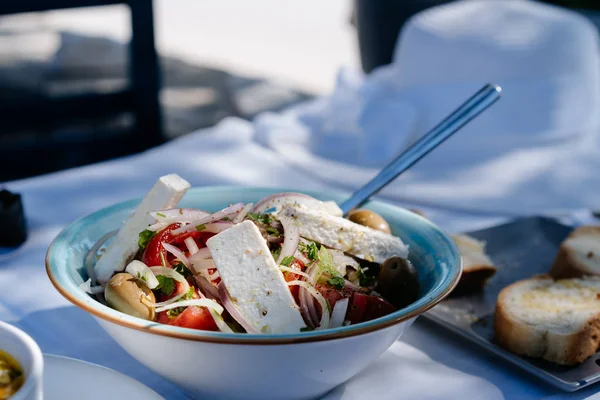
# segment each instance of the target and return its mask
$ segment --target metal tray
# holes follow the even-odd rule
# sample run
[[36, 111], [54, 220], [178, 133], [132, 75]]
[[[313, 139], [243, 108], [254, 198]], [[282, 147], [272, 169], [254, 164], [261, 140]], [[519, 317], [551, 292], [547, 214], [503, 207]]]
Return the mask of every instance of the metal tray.
[[541, 360], [518, 356], [497, 345], [494, 339], [493, 316], [496, 299], [501, 289], [514, 282], [538, 274], [547, 273], [560, 244], [573, 228], [560, 224], [552, 219], [535, 217], [516, 220], [512, 222], [483, 230], [467, 233], [474, 237], [487, 242], [486, 250], [498, 268], [496, 275], [489, 281], [482, 293], [465, 296], [448, 298], [426, 313], [424, 317], [477, 344], [560, 389], [567, 391], [576, 391], [600, 380], [600, 351], [581, 364], [571, 367], [565, 367]]

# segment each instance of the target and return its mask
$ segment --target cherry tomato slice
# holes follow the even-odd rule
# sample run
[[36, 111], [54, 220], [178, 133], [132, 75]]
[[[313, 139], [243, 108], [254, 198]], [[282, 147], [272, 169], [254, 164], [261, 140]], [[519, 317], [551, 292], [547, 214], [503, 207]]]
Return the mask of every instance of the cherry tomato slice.
[[149, 266], [162, 266], [162, 256], [167, 261], [167, 251], [162, 247], [162, 242], [172, 243], [174, 237], [170, 231], [177, 228], [181, 225], [178, 223], [170, 225], [156, 234], [148, 243], [142, 255], [142, 262]]

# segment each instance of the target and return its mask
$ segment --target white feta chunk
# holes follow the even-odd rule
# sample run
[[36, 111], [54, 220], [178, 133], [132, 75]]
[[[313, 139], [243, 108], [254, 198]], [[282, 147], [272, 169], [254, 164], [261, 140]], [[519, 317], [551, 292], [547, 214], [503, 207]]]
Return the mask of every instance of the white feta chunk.
[[282, 208], [279, 214], [293, 219], [299, 228], [300, 236], [311, 240], [330, 248], [336, 249], [353, 255], [359, 258], [373, 262], [382, 263], [389, 257], [396, 256], [408, 258], [408, 246], [404, 244], [400, 238], [357, 224], [344, 218], [330, 215], [326, 213], [311, 210], [305, 207], [296, 205], [287, 205]]
[[284, 278], [270, 252], [266, 242], [259, 230], [252, 221], [244, 221], [210, 238], [207, 243], [219, 274], [233, 301], [249, 324], [253, 326], [257, 332], [274, 334], [297, 333], [306, 326]]
[[139, 234], [155, 221], [148, 213], [157, 210], [175, 207], [186, 192], [190, 187], [189, 183], [174, 173], [160, 178], [146, 195], [129, 219], [121, 228], [106, 250], [98, 260], [94, 268], [98, 282], [102, 284], [107, 283], [115, 272], [123, 271], [128, 263], [138, 250]]

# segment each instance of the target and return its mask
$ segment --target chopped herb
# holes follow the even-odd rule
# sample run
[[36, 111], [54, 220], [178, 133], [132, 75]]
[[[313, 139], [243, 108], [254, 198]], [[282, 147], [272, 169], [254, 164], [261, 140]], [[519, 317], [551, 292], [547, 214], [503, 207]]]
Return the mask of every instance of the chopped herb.
[[184, 214], [183, 209], [180, 208], [179, 210], [179, 214], [182, 215]]
[[222, 218], [223, 221], [226, 221], [231, 222], [232, 221], [231, 218], [227, 217]]
[[274, 259], [277, 259], [279, 256], [281, 252], [281, 248], [279, 247], [271, 251], [271, 253]]
[[145, 282], [147, 282], [147, 278], [144, 274], [143, 276], [140, 272], [137, 272], [137, 278]]
[[184, 276], [184, 278], [188, 278], [188, 277], [192, 276], [192, 272], [182, 263], [181, 262], [174, 266], [174, 270]]
[[156, 290], [161, 290], [164, 294], [168, 296], [172, 295], [172, 294], [175, 289], [175, 281], [173, 278], [167, 277], [163, 275], [157, 275], [157, 279], [159, 283], [159, 284], [156, 288]]
[[[171, 309], [167, 310], [167, 316], [170, 318], [175, 318], [181, 314], [187, 307], [178, 307]], [[177, 301], [191, 300], [193, 297], [194, 292], [194, 288], [190, 286], [190, 288], [186, 294], [181, 298]]]
[[314, 328], [307, 326], [299, 329], [301, 330], [299, 331], [303, 332], [314, 331]]
[[166, 215], [162, 213], [158, 212], [157, 211], [156, 215], [163, 218], [166, 218]]
[[294, 256], [287, 256], [281, 261], [280, 265], [286, 266], [290, 266], [293, 261], [295, 260]]
[[139, 237], [138, 244], [141, 249], [145, 249], [148, 243], [156, 234], [156, 232], [151, 231], [147, 229], [139, 233]]
[[187, 293], [183, 296], [183, 298], [178, 301], [187, 300], [191, 300], [193, 298], [194, 292], [194, 288], [192, 287], [191, 286]]
[[343, 289], [345, 282], [344, 278], [340, 276], [335, 276], [333, 277], [328, 279], [327, 282], [330, 285], [337, 289]]
[[274, 236], [279, 236], [280, 234], [279, 230], [273, 227], [269, 226], [265, 228], [267, 232], [268, 233]]
[[375, 282], [376, 277], [366, 275], [363, 269], [359, 267], [358, 269], [358, 273], [359, 281], [360, 286], [367, 287], [372, 286]]
[[300, 250], [304, 253], [305, 253], [308, 258], [313, 261], [318, 259], [318, 256], [319, 250], [316, 243], [314, 242], [310, 242], [307, 244], [301, 243], [300, 246]]
[[186, 307], [176, 307], [178, 308], [173, 308], [166, 311], [168, 317], [171, 318], [175, 318], [181, 314], [184, 311]]
[[334, 267], [334, 263], [332, 255], [325, 246], [321, 246], [318, 252], [318, 264], [322, 271], [327, 274], [331, 276], [331, 277], [340, 276], [339, 271]]
[[327, 308], [330, 314], [331, 314], [332, 310], [331, 303], [330, 305], [329, 299], [324, 299], [326, 300]]
[[201, 224], [201, 225], [196, 226], [196, 230], [198, 231], [202, 231], [206, 229], [206, 225], [205, 224]]
[[261, 214], [253, 213], [249, 212], [247, 215], [247, 218], [260, 223], [265, 224], [270, 224], [272, 220], [271, 216], [268, 214]]

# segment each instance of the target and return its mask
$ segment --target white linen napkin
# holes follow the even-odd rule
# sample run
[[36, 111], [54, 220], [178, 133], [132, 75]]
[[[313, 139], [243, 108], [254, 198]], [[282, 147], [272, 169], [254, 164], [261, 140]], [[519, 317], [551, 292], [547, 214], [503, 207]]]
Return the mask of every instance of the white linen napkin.
[[503, 86], [503, 99], [438, 148], [382, 192], [385, 197], [450, 207], [518, 215], [537, 213], [567, 212], [573, 209], [600, 207], [600, 156], [600, 63], [597, 29], [583, 16], [564, 9], [524, 0], [492, 1], [471, 0], [453, 3], [424, 11], [407, 22], [400, 36], [393, 63], [366, 77], [353, 71], [341, 70], [334, 94], [328, 97], [279, 115], [263, 116], [256, 121], [256, 140], [281, 154], [306, 172], [337, 187], [352, 189], [361, 186], [402, 149], [432, 127], [485, 83], [492, 82]]

